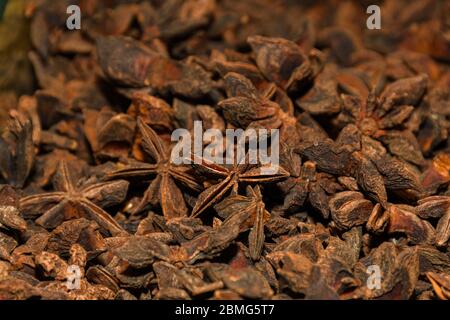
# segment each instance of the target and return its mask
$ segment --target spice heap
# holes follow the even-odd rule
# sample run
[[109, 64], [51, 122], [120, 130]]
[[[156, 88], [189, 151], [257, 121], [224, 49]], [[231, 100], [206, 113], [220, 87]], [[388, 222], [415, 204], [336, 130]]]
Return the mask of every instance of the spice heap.
[[[29, 54], [37, 84], [33, 94], [0, 98], [0, 299], [304, 299], [450, 299], [450, 66], [450, 3], [446, 1], [377, 1], [381, 11], [381, 29], [367, 29], [366, 1], [318, 1], [262, 0], [42, 1], [29, 2], [30, 36], [34, 48]], [[190, 165], [171, 162], [172, 134], [178, 128], [194, 131], [194, 121], [201, 121], [204, 129], [235, 129], [262, 128], [279, 130], [279, 169], [274, 173], [262, 175], [262, 164], [221, 165], [204, 161]], [[81, 10], [81, 30], [67, 30], [67, 7], [77, 2]]]

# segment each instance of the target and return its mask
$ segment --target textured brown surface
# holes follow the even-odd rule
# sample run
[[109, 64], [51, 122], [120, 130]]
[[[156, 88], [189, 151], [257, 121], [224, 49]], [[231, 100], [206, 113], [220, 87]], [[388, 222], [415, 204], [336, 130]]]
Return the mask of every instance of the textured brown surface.
[[[223, 0], [83, 1], [35, 1], [30, 1], [25, 11], [30, 20], [32, 49], [27, 55], [34, 69], [36, 91], [29, 95], [0, 94], [0, 299], [344, 299], [450, 299], [450, 142], [450, 26], [448, 1], [376, 1], [381, 7], [381, 30], [366, 29], [366, 1]], [[203, 129], [252, 128], [280, 129], [280, 165], [277, 174], [261, 175], [261, 165], [218, 165], [205, 160], [193, 166], [170, 163], [171, 133], [179, 127], [192, 131], [195, 120], [202, 121]], [[78, 2], [82, 13], [81, 31], [70, 31], [65, 28], [66, 6]], [[368, 271], [375, 265], [381, 272], [380, 286], [373, 289]], [[66, 286], [73, 278], [72, 268], [78, 270], [79, 288]]]

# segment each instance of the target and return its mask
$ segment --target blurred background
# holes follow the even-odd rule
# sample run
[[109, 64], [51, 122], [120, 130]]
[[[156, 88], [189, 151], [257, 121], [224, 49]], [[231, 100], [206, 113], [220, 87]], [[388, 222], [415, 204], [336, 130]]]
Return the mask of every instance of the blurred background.
[[0, 134], [4, 126], [4, 122], [8, 119], [7, 114], [17, 103], [17, 97], [23, 94], [29, 94], [33, 93], [35, 80], [31, 64], [28, 59], [27, 55], [31, 47], [29, 33], [29, 19], [26, 18], [26, 0], [0, 0]]
[[[0, 0], [0, 135], [9, 110], [16, 107], [20, 97], [24, 95], [34, 95], [36, 90], [52, 88], [55, 94], [61, 92], [61, 83], [73, 97], [73, 82], [68, 81], [91, 75], [96, 64], [95, 39], [106, 35], [122, 35], [132, 37], [177, 59], [184, 59], [192, 55], [207, 56], [216, 50], [232, 49], [241, 52], [250, 52], [246, 37], [255, 34], [285, 38], [297, 43], [307, 52], [312, 48], [319, 48], [323, 53], [331, 52], [329, 57], [344, 65], [350, 65], [350, 57], [360, 49], [369, 49], [378, 54], [391, 55], [400, 50], [406, 50], [428, 56], [437, 61], [446, 64], [450, 61], [450, 0], [444, 0], [316, 0], [103, 0]], [[67, 18], [66, 7], [71, 4], [79, 4], [82, 14], [82, 28], [78, 31], [67, 30], [65, 23]], [[381, 7], [382, 30], [367, 30], [366, 25], [366, 7], [375, 3]], [[431, 79], [436, 80], [436, 76], [429, 67]], [[29, 58], [30, 52], [33, 57], [34, 70]], [[417, 64], [424, 66], [430, 65], [422, 62]], [[87, 89], [95, 90], [90, 84]]]
[[30, 48], [29, 26], [29, 22], [25, 15], [26, 4], [26, 0], [0, 0], [0, 54], [0, 90], [3, 92], [10, 90], [14, 90], [20, 94], [32, 92], [34, 80], [31, 65], [28, 60], [27, 55]]

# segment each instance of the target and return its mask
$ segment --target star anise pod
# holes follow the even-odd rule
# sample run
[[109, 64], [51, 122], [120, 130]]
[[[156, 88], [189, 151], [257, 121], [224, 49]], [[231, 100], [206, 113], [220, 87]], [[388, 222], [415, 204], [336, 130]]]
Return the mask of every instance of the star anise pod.
[[[371, 135], [376, 134], [378, 130], [390, 129], [404, 124], [411, 114], [417, 104], [418, 105], [426, 90], [427, 84], [427, 76], [422, 74], [417, 76], [398, 80], [386, 86], [379, 96], [375, 91], [370, 92], [356, 92], [352, 95], [342, 94], [343, 110], [335, 121], [346, 123], [355, 123], [361, 130], [364, 134]], [[370, 90], [366, 87], [366, 91]]]
[[240, 183], [247, 184], [274, 183], [289, 177], [289, 173], [280, 166], [271, 164], [265, 165], [256, 165], [248, 164], [248, 162], [235, 159], [232, 165], [227, 164], [223, 165], [217, 164], [205, 159], [199, 158], [193, 154], [194, 162], [194, 167], [206, 175], [216, 178], [221, 179], [219, 183], [212, 185], [200, 194], [192, 212], [192, 216], [197, 216], [207, 209], [221, 200], [228, 193], [232, 190], [234, 194], [238, 194], [238, 188]]
[[270, 213], [265, 208], [265, 204], [263, 201], [260, 188], [258, 185], [254, 188], [248, 185], [246, 190], [247, 196], [237, 195], [233, 195], [228, 197], [214, 207], [219, 213], [219, 215], [226, 216], [226, 222], [235, 214], [242, 214], [246, 215], [240, 227], [240, 232], [244, 232], [251, 228], [248, 239], [249, 241], [249, 251], [250, 255], [253, 260], [259, 260], [264, 243], [265, 236], [264, 231], [264, 224], [270, 217]]
[[355, 125], [349, 123], [340, 133], [336, 141], [330, 139], [301, 142], [297, 151], [303, 156], [310, 160], [315, 162], [319, 170], [328, 173], [343, 176], [350, 176], [356, 179], [359, 187], [366, 192], [368, 196], [378, 202], [385, 208], [387, 204], [387, 189], [397, 192], [399, 196], [406, 198], [416, 198], [421, 193], [417, 174], [407, 166], [404, 162], [389, 155], [381, 143], [374, 139], [362, 134]]
[[87, 183], [81, 186], [77, 185], [75, 176], [69, 167], [67, 161], [61, 161], [53, 178], [53, 185], [56, 191], [33, 195], [25, 197], [20, 200], [20, 210], [25, 216], [44, 213], [35, 222], [46, 228], [52, 229], [60, 225], [63, 221], [83, 217], [95, 221], [104, 231], [108, 231], [113, 235], [119, 235], [127, 232], [101, 207], [107, 207], [121, 203], [125, 199], [128, 188], [128, 182], [123, 180], [95, 183]]
[[[276, 100], [279, 89], [273, 82], [266, 85], [263, 90], [258, 90], [249, 78], [237, 73], [231, 72], [224, 76], [224, 80], [228, 98], [219, 102], [218, 105], [223, 111], [224, 118], [235, 126], [246, 129], [251, 128], [274, 129], [279, 129], [280, 147], [280, 162], [291, 175], [298, 176], [295, 167], [300, 167], [300, 159], [297, 154], [293, 153], [291, 149], [302, 139], [302, 135], [305, 127], [297, 123], [297, 119], [289, 112], [284, 110]], [[290, 98], [286, 96], [283, 98], [291, 104]]]
[[343, 124], [354, 123], [360, 130], [363, 135], [367, 135], [380, 141], [387, 146], [391, 154], [417, 165], [422, 165], [424, 160], [417, 139], [407, 128], [406, 123], [415, 109], [419, 104], [426, 90], [428, 78], [424, 73], [416, 76], [398, 80], [386, 86], [379, 96], [374, 91], [369, 93], [366, 98], [364, 94], [356, 95], [342, 95], [343, 110], [335, 120], [338, 123]]
[[143, 163], [139, 162], [126, 168], [115, 171], [109, 174], [109, 179], [122, 178], [135, 178], [150, 179], [154, 178], [145, 192], [143, 197], [138, 205], [133, 210], [133, 214], [142, 210], [149, 204], [155, 205], [159, 203], [161, 207], [163, 214], [167, 220], [174, 218], [187, 216], [188, 210], [182, 192], [175, 181], [177, 181], [194, 191], [202, 191], [201, 185], [187, 172], [186, 167], [176, 165], [170, 162], [170, 149], [165, 147], [162, 140], [153, 129], [151, 129], [139, 116], [138, 121], [138, 127], [142, 137], [142, 147], [145, 153], [155, 160], [156, 163], [152, 164]]
[[[299, 165], [300, 176], [296, 177], [292, 175], [288, 178], [276, 184], [284, 196], [283, 203], [272, 210], [283, 212], [294, 212], [302, 207], [308, 198], [309, 194], [311, 190], [315, 191], [314, 185], [316, 180], [316, 166], [314, 162], [310, 161], [306, 161], [303, 165]], [[317, 194], [310, 196], [310, 201], [315, 208], [316, 208], [314, 199], [317, 198]]]

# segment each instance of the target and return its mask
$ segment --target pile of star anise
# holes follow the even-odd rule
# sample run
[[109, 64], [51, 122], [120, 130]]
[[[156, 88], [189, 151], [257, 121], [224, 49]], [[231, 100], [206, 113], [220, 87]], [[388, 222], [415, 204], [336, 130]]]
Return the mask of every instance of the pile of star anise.
[[[30, 20], [30, 38], [34, 49], [28, 54], [34, 70], [36, 90], [28, 95], [0, 94], [0, 299], [303, 299], [450, 299], [450, 37], [449, 2], [437, 0], [397, 1], [193, 0], [153, 0], [149, 1], [101, 0], [58, 1], [30, 0], [26, 13]], [[171, 161], [171, 133], [179, 127], [193, 131], [194, 121], [201, 121], [204, 129], [279, 129], [279, 170], [263, 175], [262, 164], [237, 163], [224, 165], [202, 160], [178, 166]], [[66, 29], [66, 7], [77, 3], [82, 11], [81, 30]], [[366, 6], [377, 3], [381, 9], [381, 30], [366, 28]]]

